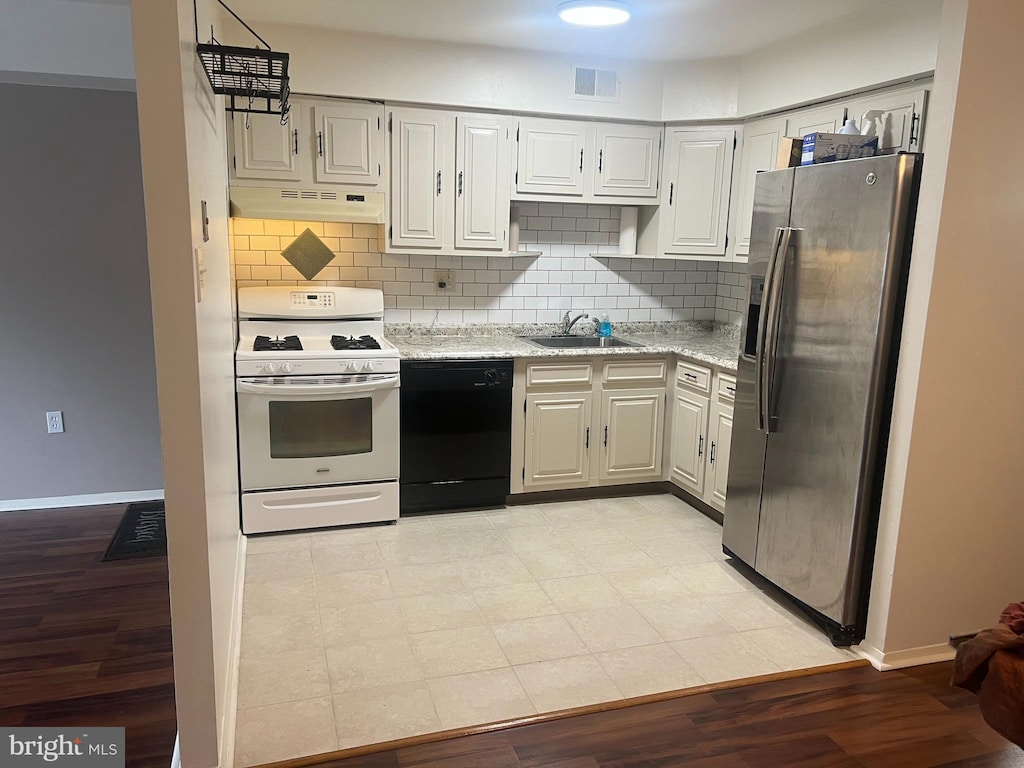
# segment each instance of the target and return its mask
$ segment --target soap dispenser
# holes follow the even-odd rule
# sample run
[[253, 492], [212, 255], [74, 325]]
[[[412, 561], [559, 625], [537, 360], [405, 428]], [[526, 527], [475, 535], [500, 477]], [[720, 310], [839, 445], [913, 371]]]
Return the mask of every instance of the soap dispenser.
[[610, 337], [612, 334], [612, 326], [607, 312], [604, 312], [600, 315], [598, 327], [598, 337]]

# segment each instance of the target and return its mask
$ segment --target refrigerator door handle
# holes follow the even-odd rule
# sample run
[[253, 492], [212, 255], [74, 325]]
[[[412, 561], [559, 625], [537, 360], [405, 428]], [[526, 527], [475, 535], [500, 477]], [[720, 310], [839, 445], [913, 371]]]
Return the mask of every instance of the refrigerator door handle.
[[769, 326], [766, 330], [764, 355], [765, 363], [761, 399], [764, 411], [763, 416], [764, 432], [769, 435], [772, 431], [771, 400], [776, 367], [776, 358], [780, 327], [781, 303], [786, 265], [793, 235], [797, 230], [791, 227], [785, 227], [779, 249], [776, 255], [767, 316]]
[[765, 409], [763, 401], [765, 360], [768, 310], [771, 299], [775, 266], [785, 227], [776, 227], [771, 254], [766, 270], [765, 284], [762, 293], [762, 300], [759, 311], [758, 330], [755, 349], [755, 374], [754, 378], [755, 390], [755, 408], [757, 415], [757, 425], [758, 431], [765, 431]]

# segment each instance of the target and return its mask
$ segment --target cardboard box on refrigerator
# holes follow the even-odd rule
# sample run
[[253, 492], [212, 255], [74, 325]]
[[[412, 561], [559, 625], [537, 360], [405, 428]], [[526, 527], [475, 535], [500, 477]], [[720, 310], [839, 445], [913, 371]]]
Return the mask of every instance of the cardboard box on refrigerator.
[[801, 165], [807, 165], [851, 159], [855, 159], [874, 156], [877, 152], [878, 142], [877, 136], [869, 137], [856, 134], [821, 133], [811, 133], [803, 137]]
[[782, 137], [779, 143], [779, 147], [775, 169], [784, 169], [801, 165], [803, 141], [803, 137]]

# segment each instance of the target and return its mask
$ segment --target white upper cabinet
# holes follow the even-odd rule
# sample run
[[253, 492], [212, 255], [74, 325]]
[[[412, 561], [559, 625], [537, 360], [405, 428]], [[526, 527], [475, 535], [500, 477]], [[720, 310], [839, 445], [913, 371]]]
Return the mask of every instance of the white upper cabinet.
[[746, 254], [749, 249], [753, 209], [754, 190], [757, 173], [775, 169], [781, 139], [786, 133], [786, 119], [775, 118], [747, 124], [743, 130], [743, 142], [736, 208], [736, 217], [737, 253]]
[[734, 130], [699, 131], [668, 129], [667, 156], [661, 198], [662, 214], [661, 251], [667, 254], [717, 256], [725, 255], [735, 136]]
[[647, 198], [656, 198], [658, 194], [658, 178], [663, 130], [659, 127], [628, 125], [600, 124], [596, 126], [596, 146], [597, 150], [594, 192], [596, 196], [609, 196]]
[[844, 106], [833, 106], [828, 106], [798, 111], [787, 116], [786, 136], [795, 137], [801, 137], [807, 134], [820, 132], [831, 133], [836, 133], [842, 128], [846, 117], [846, 110]]
[[456, 119], [455, 161], [456, 165], [455, 190], [455, 248], [508, 250], [508, 230], [510, 206], [508, 193], [511, 164], [511, 118], [499, 116], [477, 115], [458, 115]]
[[450, 198], [452, 183], [446, 157], [446, 137], [450, 134], [448, 113], [430, 110], [395, 108], [390, 113], [392, 135], [391, 148], [391, 244], [421, 248], [441, 248], [446, 244], [445, 229], [445, 212], [451, 210]]
[[375, 189], [383, 185], [383, 151], [384, 141], [383, 106], [374, 104], [343, 104], [317, 105], [313, 107], [313, 117], [316, 134], [316, 147], [315, 180], [320, 183], [334, 183]]
[[905, 151], [917, 152], [922, 150], [921, 138], [922, 134], [923, 118], [928, 92], [924, 89], [914, 89], [863, 97], [849, 103], [848, 108], [849, 116], [857, 120], [858, 127], [864, 128], [864, 118], [871, 109], [883, 112], [876, 123], [876, 132], [879, 138], [879, 150], [890, 153]]
[[587, 123], [533, 118], [521, 118], [518, 122], [518, 142], [517, 173], [515, 183], [516, 190], [523, 193], [580, 196], [584, 193], [584, 151]]
[[299, 153], [308, 150], [306, 137], [302, 132], [302, 108], [293, 108], [290, 113], [287, 123], [282, 125], [280, 115], [235, 113], [230, 116], [233, 126], [233, 176], [240, 179], [250, 179], [300, 181], [304, 179], [305, 165]]

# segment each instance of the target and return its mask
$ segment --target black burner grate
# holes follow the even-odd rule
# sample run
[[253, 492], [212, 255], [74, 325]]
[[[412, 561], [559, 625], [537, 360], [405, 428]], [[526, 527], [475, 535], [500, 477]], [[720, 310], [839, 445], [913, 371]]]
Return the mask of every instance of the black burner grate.
[[301, 351], [303, 348], [300, 339], [297, 335], [291, 335], [285, 336], [282, 340], [279, 336], [272, 339], [268, 336], [264, 336], [258, 335], [254, 341], [253, 352], [280, 351]]
[[332, 335], [331, 340], [331, 345], [334, 350], [377, 350], [381, 349], [380, 343], [373, 337], [369, 335], [363, 335], [357, 338], [353, 336], [349, 337], [336, 335]]

